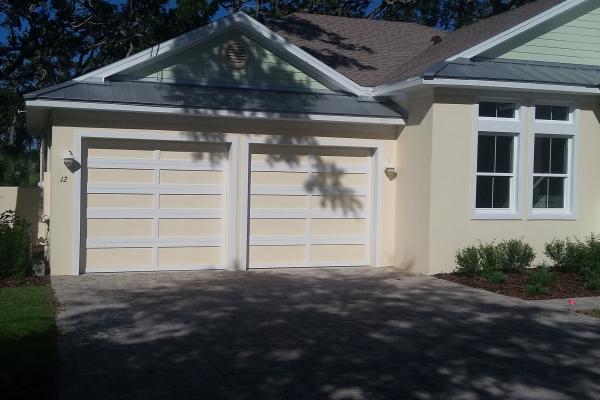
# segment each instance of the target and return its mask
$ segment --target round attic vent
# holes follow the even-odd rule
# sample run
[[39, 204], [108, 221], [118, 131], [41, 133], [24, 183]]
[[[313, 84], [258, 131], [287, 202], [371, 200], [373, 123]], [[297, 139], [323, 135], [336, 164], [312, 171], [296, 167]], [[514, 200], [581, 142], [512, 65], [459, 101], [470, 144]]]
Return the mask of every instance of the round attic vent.
[[248, 60], [248, 53], [246, 45], [243, 42], [235, 40], [230, 40], [225, 44], [224, 49], [224, 53], [225, 59], [227, 63], [231, 68], [236, 69], [242, 69], [246, 67]]

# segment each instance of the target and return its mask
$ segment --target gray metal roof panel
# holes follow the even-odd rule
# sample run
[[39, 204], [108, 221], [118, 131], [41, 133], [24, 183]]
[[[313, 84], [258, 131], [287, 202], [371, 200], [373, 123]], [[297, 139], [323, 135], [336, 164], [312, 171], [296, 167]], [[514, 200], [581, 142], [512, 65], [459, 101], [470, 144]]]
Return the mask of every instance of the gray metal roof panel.
[[296, 92], [292, 91], [212, 87], [133, 81], [116, 81], [102, 84], [82, 82], [75, 82], [70, 85], [61, 85], [52, 90], [44, 90], [29, 95], [27, 99], [42, 99], [129, 104], [174, 107], [199, 108], [242, 111], [336, 115], [389, 118], [403, 118], [402, 114], [391, 106], [380, 102], [362, 102], [355, 96], [337, 93], [309, 92]]
[[434, 78], [477, 79], [555, 84], [559, 84], [592, 87], [600, 87], [600, 67], [557, 63], [499, 59], [487, 59], [473, 60], [459, 59], [431, 69], [425, 77], [430, 79]]

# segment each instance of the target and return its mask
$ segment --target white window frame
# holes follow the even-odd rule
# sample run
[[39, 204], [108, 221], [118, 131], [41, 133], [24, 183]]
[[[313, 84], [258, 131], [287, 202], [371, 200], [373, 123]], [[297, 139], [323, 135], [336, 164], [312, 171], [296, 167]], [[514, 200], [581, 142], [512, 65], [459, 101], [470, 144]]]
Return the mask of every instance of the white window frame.
[[[531, 107], [530, 158], [530, 166], [528, 219], [561, 219], [572, 220], [576, 219], [576, 192], [575, 161], [577, 158], [577, 135], [579, 128], [578, 111], [574, 104], [562, 102], [537, 100]], [[534, 173], [535, 140], [537, 137], [562, 138], [568, 139], [567, 144], [567, 174], [540, 173]], [[535, 177], [558, 177], [565, 178], [564, 191], [564, 208], [533, 208], [533, 186]], [[535, 119], [535, 107], [538, 105], [560, 105], [569, 107], [569, 121], [539, 120]]]
[[[523, 155], [521, 143], [522, 132], [524, 132], [524, 116], [525, 108], [520, 100], [512, 98], [488, 98], [482, 97], [476, 99], [474, 107], [474, 129], [472, 149], [472, 190], [471, 219], [522, 219], [522, 214], [520, 196], [521, 168]], [[478, 139], [480, 135], [513, 136], [513, 173], [481, 173], [477, 172]], [[476, 208], [477, 180], [477, 176], [512, 176], [510, 188], [510, 208]], [[479, 117], [479, 102], [499, 102], [515, 104], [515, 118], [507, 118]]]

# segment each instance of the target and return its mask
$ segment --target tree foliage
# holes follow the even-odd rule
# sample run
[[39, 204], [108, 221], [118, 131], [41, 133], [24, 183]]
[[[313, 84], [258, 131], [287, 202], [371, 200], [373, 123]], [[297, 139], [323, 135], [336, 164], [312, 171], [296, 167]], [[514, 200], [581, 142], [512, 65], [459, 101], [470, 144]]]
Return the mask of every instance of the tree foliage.
[[1, 0], [0, 5], [0, 184], [23, 184], [31, 179], [21, 179], [35, 163], [38, 140], [27, 133], [24, 115], [18, 111], [24, 109], [23, 94], [68, 80], [155, 44], [203, 25], [217, 17], [242, 10], [262, 21], [272, 18], [279, 18], [294, 12], [302, 12], [353, 17], [415, 22], [444, 29], [451, 30], [532, 0], [313, 0], [47, 0]]

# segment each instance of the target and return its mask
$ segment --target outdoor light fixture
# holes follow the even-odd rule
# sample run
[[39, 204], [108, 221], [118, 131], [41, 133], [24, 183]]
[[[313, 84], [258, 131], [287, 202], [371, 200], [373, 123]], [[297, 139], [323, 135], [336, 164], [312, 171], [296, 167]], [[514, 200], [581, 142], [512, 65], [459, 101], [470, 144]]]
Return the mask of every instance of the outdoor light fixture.
[[393, 165], [391, 159], [387, 159], [386, 161], [386, 165], [384, 171], [384, 172], [389, 179], [394, 179], [397, 175], [396, 169]]
[[66, 167], [70, 170], [77, 166], [79, 164], [78, 163], [73, 154], [72, 151], [66, 151], [63, 156], [63, 160]]

